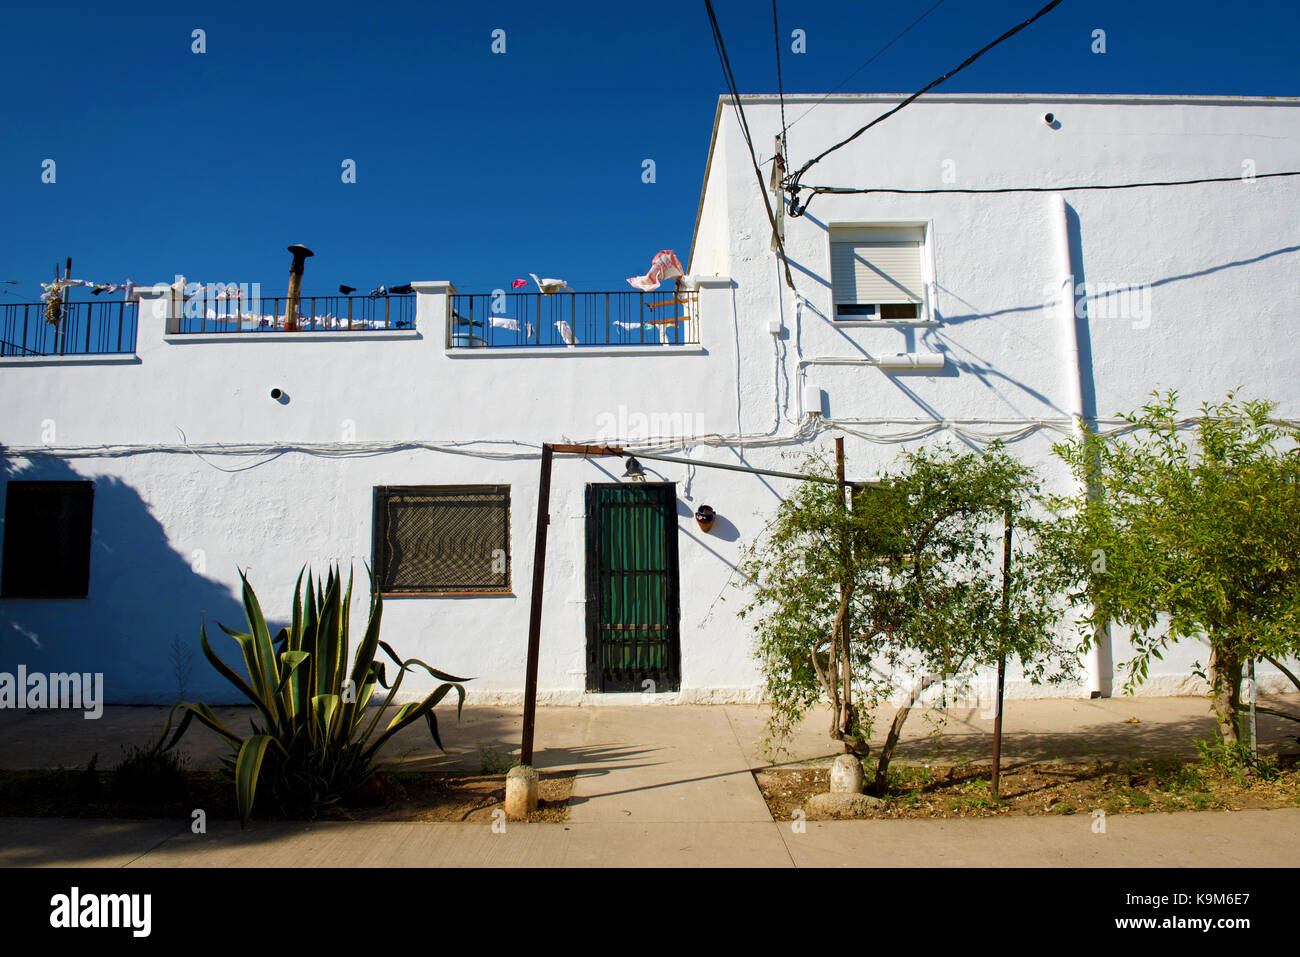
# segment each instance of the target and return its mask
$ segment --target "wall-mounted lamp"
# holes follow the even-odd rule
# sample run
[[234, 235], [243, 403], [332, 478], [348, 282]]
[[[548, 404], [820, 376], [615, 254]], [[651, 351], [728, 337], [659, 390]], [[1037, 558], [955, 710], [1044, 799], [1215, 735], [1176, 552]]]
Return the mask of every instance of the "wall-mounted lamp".
[[622, 477], [634, 481], [644, 481], [646, 473], [638, 461], [634, 457], [629, 456], [626, 463], [625, 471]]
[[708, 505], [702, 505], [695, 513], [695, 518], [701, 530], [706, 533], [710, 530], [716, 517], [715, 509]]

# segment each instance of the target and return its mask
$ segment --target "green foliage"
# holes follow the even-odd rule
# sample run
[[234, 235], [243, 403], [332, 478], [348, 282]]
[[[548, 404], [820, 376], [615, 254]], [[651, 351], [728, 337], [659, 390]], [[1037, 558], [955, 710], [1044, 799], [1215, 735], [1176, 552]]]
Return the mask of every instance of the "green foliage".
[[[454, 689], [458, 697], [458, 717], [465, 697], [463, 679], [444, 673], [416, 659], [402, 660], [379, 636], [382, 602], [372, 576], [368, 623], [349, 670], [347, 666], [352, 575], [344, 591], [338, 569], [332, 566], [326, 580], [314, 582], [305, 568], [296, 583], [290, 628], [282, 628], [273, 643], [259, 602], [245, 575], [241, 574], [247, 633], [219, 626], [236, 641], [242, 653], [247, 676], [238, 674], [213, 652], [203, 627], [199, 635], [203, 652], [215, 669], [251, 701], [257, 711], [250, 736], [241, 737], [225, 727], [206, 703], [178, 701], [169, 714], [160, 742], [166, 739], [178, 710], [184, 715], [166, 747], [173, 747], [195, 718], [224, 737], [237, 751], [227, 765], [234, 777], [241, 824], [247, 824], [260, 786], [279, 813], [289, 816], [308, 816], [347, 797], [370, 776], [376, 753], [394, 734], [423, 717], [436, 745], [442, 749], [434, 707]], [[408, 670], [417, 668], [443, 683], [421, 701], [403, 704], [377, 737], [373, 734]], [[399, 668], [391, 689], [387, 683], [384, 663], [374, 660], [380, 648]], [[369, 711], [377, 686], [389, 690], [382, 704]]]
[[1195, 742], [1199, 751], [1201, 769], [1205, 772], [1230, 779], [1240, 787], [1247, 786], [1252, 780], [1271, 781], [1279, 778], [1280, 770], [1276, 757], [1254, 755], [1244, 742], [1227, 740], [1220, 734], [1213, 740], [1199, 739]]
[[515, 767], [519, 766], [519, 759], [508, 754], [504, 754], [497, 748], [492, 745], [480, 743], [479, 747], [480, 755], [480, 773], [490, 775], [505, 774]]
[[1109, 619], [1131, 628], [1134, 656], [1127, 664], [1126, 692], [1147, 678], [1151, 662], [1175, 641], [1202, 636], [1210, 644], [1209, 676], [1222, 733], [1232, 741], [1240, 737], [1242, 717], [1239, 689], [1243, 664], [1253, 658], [1290, 656], [1300, 652], [1300, 450], [1295, 446], [1300, 430], [1271, 422], [1272, 403], [1240, 400], [1232, 392], [1222, 404], [1203, 404], [1192, 442], [1177, 411], [1177, 392], [1154, 395], [1142, 411], [1124, 416], [1133, 429], [1118, 440], [1089, 434], [1055, 449], [1089, 491], [1052, 503], [1062, 516], [1052, 548], [1074, 597], [1096, 608], [1096, 622]]
[[148, 748], [134, 746], [129, 749], [124, 748], [124, 758], [113, 768], [110, 789], [114, 799], [125, 803], [148, 806], [162, 806], [176, 803], [184, 799], [188, 788], [188, 758], [182, 753], [153, 746]]
[[[752, 587], [752, 599], [741, 615], [753, 618], [757, 653], [772, 707], [771, 734], [786, 737], [812, 706], [822, 699], [839, 700], [834, 634], [844, 585], [853, 693], [861, 704], [855, 736], [864, 739], [871, 733], [865, 716], [894, 692], [893, 675], [921, 675], [911, 699], [935, 682], [961, 684], [976, 669], [994, 664], [1002, 654], [1019, 661], [1031, 681], [1059, 681], [1074, 671], [1075, 658], [1055, 634], [1064, 607], [1052, 592], [1053, 572], [1036, 554], [1041, 522], [1032, 512], [1038, 484], [1036, 475], [995, 444], [985, 454], [919, 451], [906, 454], [897, 473], [884, 476], [880, 486], [857, 489], [847, 509], [836, 485], [806, 481], [779, 505], [764, 537], [750, 547], [740, 568]], [[1004, 586], [1002, 572], [1004, 519], [1008, 513], [1015, 527], [1012, 567]], [[883, 787], [892, 745], [886, 745], [878, 765], [876, 782]], [[807, 469], [829, 477], [829, 463], [814, 459]]]

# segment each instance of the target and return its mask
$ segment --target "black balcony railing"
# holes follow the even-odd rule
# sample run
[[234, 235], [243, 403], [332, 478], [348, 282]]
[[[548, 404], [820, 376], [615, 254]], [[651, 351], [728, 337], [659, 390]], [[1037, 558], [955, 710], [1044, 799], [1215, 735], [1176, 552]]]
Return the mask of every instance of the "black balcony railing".
[[304, 333], [379, 330], [412, 330], [415, 324], [415, 295], [390, 295], [379, 297], [349, 296], [304, 296], [299, 299], [295, 327], [287, 329], [285, 318], [288, 300], [284, 297], [263, 298], [247, 301], [232, 298], [194, 297], [177, 306], [181, 314], [178, 321], [180, 334], [205, 334], [296, 331]]
[[45, 303], [0, 303], [0, 356], [61, 356], [133, 354], [136, 346], [137, 303], [119, 300], [63, 303], [60, 307], [58, 323], [47, 322]]
[[554, 348], [606, 346], [664, 346], [699, 344], [698, 297], [697, 291], [672, 291], [649, 292], [560, 292], [548, 296], [537, 292], [452, 295], [446, 342], [450, 349], [527, 347]]

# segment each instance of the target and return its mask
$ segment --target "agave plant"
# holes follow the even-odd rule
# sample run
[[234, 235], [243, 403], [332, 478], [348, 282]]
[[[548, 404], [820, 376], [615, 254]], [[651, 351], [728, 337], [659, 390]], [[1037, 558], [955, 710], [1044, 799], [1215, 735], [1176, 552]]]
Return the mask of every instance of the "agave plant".
[[[195, 718], [230, 741], [237, 753], [225, 763], [234, 776], [241, 826], [248, 823], [260, 782], [281, 814], [309, 815], [350, 795], [372, 775], [375, 755], [394, 734], [423, 717], [438, 748], [443, 749], [433, 708], [454, 689], [458, 696], [457, 717], [465, 700], [464, 679], [442, 672], [417, 659], [402, 659], [379, 636], [382, 602], [371, 573], [371, 599], [367, 627], [349, 670], [347, 663], [352, 574], [344, 592], [338, 568], [332, 566], [326, 579], [314, 581], [305, 567], [295, 585], [291, 625], [272, 639], [259, 602], [245, 574], [241, 572], [243, 603], [249, 627], [245, 633], [220, 625], [239, 645], [247, 672], [243, 677], [213, 652], [203, 626], [200, 633], [202, 650], [215, 669], [253, 703], [259, 715], [251, 721], [252, 734], [244, 738], [224, 726], [208, 704], [180, 701], [171, 708], [158, 745], [172, 732], [166, 748], [174, 746]], [[378, 735], [374, 733], [408, 670], [419, 669], [443, 683], [421, 700], [402, 705]], [[385, 664], [374, 659], [379, 648], [399, 667], [391, 688], [386, 681]], [[388, 690], [382, 705], [369, 710], [377, 686]], [[184, 715], [173, 733], [170, 729], [178, 711]]]

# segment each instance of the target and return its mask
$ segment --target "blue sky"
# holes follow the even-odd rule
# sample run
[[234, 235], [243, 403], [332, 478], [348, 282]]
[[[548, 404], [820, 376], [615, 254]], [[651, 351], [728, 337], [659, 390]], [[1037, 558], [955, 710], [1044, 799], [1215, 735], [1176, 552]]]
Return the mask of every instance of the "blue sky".
[[[8, 3], [0, 17], [0, 224], [0, 281], [0, 302], [33, 301], [58, 262], [71, 255], [78, 279], [154, 282], [182, 273], [195, 282], [261, 282], [263, 295], [283, 295], [292, 241], [313, 247], [303, 292], [328, 294], [341, 282], [362, 288], [421, 279], [451, 279], [462, 292], [490, 291], [530, 272], [567, 279], [577, 289], [623, 289], [661, 247], [687, 258], [716, 99], [723, 85], [702, 0], [656, 3], [323, 3], [58, 5]], [[1296, 94], [1300, 3], [1269, 0], [1232, 5], [1184, 0], [1070, 0], [942, 87], [943, 91]], [[786, 92], [820, 93], [831, 89], [935, 2], [779, 3]], [[1041, 6], [1042, 0], [947, 0], [843, 88], [841, 92], [912, 92]], [[742, 93], [776, 91], [771, 5], [720, 0], [715, 5]], [[806, 30], [807, 53], [788, 53], [794, 28]], [[1106, 29], [1107, 54], [1091, 54], [1091, 33]], [[341, 182], [343, 159], [357, 161], [356, 184]], [[41, 183], [42, 160], [56, 161], [56, 183]], [[195, 28], [205, 29], [207, 53], [190, 52]], [[505, 30], [506, 54], [491, 53], [493, 29]], [[656, 183], [641, 182], [645, 158], [656, 163]]]

